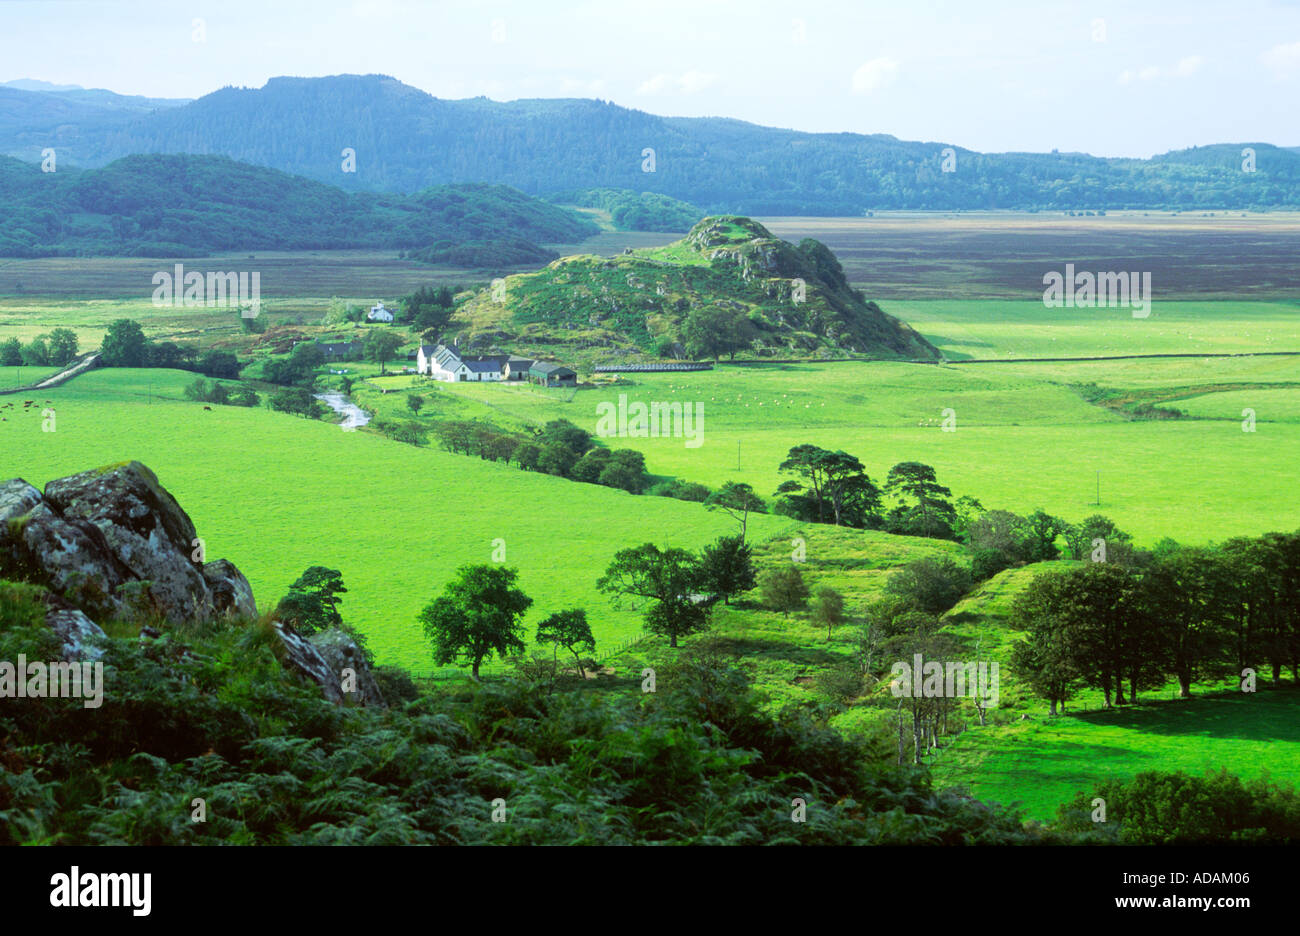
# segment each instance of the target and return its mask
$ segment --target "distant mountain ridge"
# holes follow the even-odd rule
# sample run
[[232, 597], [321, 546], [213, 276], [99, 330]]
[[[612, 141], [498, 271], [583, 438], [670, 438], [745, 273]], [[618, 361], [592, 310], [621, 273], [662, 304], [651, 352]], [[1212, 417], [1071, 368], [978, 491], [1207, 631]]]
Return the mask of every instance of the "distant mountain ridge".
[[[873, 209], [1180, 209], [1300, 206], [1300, 152], [1263, 143], [1224, 144], [1168, 153], [1150, 160], [1108, 159], [1069, 153], [983, 154], [945, 143], [903, 141], [885, 134], [809, 133], [766, 127], [731, 119], [662, 117], [596, 100], [442, 100], [385, 75], [342, 75], [319, 78], [274, 77], [261, 89], [225, 87], [190, 103], [138, 112], [90, 104], [55, 93], [0, 88], [0, 151], [34, 161], [43, 147], [54, 146], [71, 165], [96, 166], [136, 153], [218, 154], [329, 183], [349, 191], [415, 191], [437, 184], [492, 181], [538, 196], [573, 190], [607, 188], [665, 194], [710, 212], [755, 215], [856, 215]], [[1255, 172], [1243, 171], [1241, 150], [1250, 145], [1256, 152]], [[345, 148], [356, 152], [356, 172], [344, 172]]]

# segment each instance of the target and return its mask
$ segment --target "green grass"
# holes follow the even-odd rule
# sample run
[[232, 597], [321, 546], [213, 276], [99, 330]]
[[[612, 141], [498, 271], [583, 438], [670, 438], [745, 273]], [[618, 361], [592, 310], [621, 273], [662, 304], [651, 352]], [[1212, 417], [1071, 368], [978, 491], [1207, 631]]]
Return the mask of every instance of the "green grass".
[[1022, 804], [1030, 817], [1046, 820], [1077, 791], [1093, 789], [1102, 780], [1118, 777], [1128, 778], [1143, 770], [1183, 771], [1198, 774], [1223, 767], [1245, 778], [1265, 773], [1286, 785], [1300, 783], [1300, 691], [1287, 687], [1248, 694], [1230, 693], [1181, 701], [1155, 701], [1106, 712], [1096, 712], [1052, 718], [1041, 713], [1026, 721], [972, 729], [957, 738], [939, 757], [933, 769], [937, 787], [963, 785], [979, 800]]
[[1300, 387], [1291, 389], [1274, 389], [1227, 391], [1195, 396], [1178, 400], [1172, 404], [1192, 416], [1204, 419], [1225, 419], [1240, 422], [1243, 418], [1243, 409], [1254, 409], [1257, 423], [1300, 423]]
[[[178, 399], [193, 374], [167, 371], [97, 370], [47, 394], [57, 412], [57, 432], [42, 432], [40, 412], [10, 415], [0, 428], [6, 471], [41, 486], [52, 479], [105, 464], [136, 458], [152, 468], [194, 521], [210, 558], [230, 558], [249, 578], [261, 608], [272, 605], [306, 566], [318, 564], [340, 569], [349, 590], [342, 606], [344, 618], [367, 634], [380, 662], [401, 665], [420, 675], [434, 667], [416, 616], [463, 562], [491, 562], [495, 538], [506, 540], [506, 563], [521, 570], [520, 585], [536, 602], [525, 619], [530, 626], [555, 610], [576, 605], [587, 609], [600, 645], [613, 644], [640, 631], [640, 615], [615, 608], [593, 586], [616, 550], [647, 541], [697, 548], [735, 527], [730, 518], [682, 501], [634, 496], [605, 487], [576, 483], [428, 448], [419, 449], [363, 432], [342, 433], [337, 426], [255, 409], [214, 406], [211, 411]], [[791, 525], [787, 518], [760, 517], [750, 522], [754, 536], [768, 536]]]
[[[1300, 527], [1300, 505], [1289, 495], [1296, 457], [1300, 454], [1300, 425], [1281, 419], [1250, 435], [1238, 423], [1221, 420], [1134, 421], [1086, 401], [1067, 385], [1076, 379], [1120, 387], [1139, 370], [1165, 375], [1165, 382], [1185, 387], [1190, 381], [1175, 362], [1122, 362], [1069, 365], [1028, 364], [935, 366], [877, 362], [726, 367], [692, 374], [646, 374], [605, 387], [579, 390], [570, 401], [499, 385], [445, 384], [437, 390], [480, 405], [484, 419], [538, 423], [561, 416], [595, 432], [598, 404], [626, 394], [630, 401], [703, 403], [705, 416], [702, 446], [688, 449], [681, 438], [608, 438], [606, 444], [643, 450], [650, 472], [717, 486], [732, 480], [749, 482], [765, 497], [784, 479], [776, 469], [791, 447], [806, 442], [856, 454], [879, 481], [893, 464], [914, 459], [933, 465], [955, 495], [974, 495], [987, 507], [1029, 512], [1039, 507], [1073, 521], [1101, 511], [1148, 546], [1165, 536], [1191, 543]], [[1257, 380], [1266, 371], [1272, 381], [1300, 381], [1300, 357], [1194, 361], [1193, 379], [1214, 383]], [[942, 432], [943, 410], [955, 410], [956, 432]], [[1257, 419], [1270, 420], [1273, 410], [1263, 396]], [[1242, 498], [1242, 478], [1251, 478], [1252, 496]], [[1098, 471], [1101, 475], [1101, 506], [1096, 505]]]
[[1099, 355], [1241, 353], [1268, 351], [1300, 351], [1300, 301], [1184, 301], [1162, 302], [1157, 292], [1148, 318], [1134, 318], [1130, 309], [1050, 309], [1040, 301], [890, 301], [884, 310], [912, 325], [951, 360], [1029, 357], [1078, 357]]
[[25, 366], [21, 367], [0, 367], [0, 390], [6, 390], [24, 386], [30, 386], [56, 374], [64, 368], [58, 367], [46, 367]]

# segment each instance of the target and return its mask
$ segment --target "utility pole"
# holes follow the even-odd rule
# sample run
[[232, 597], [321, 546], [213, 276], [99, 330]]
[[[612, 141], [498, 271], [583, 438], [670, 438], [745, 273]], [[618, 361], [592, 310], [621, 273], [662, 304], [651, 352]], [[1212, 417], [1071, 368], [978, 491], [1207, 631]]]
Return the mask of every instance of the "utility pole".
[[740, 460], [741, 441], [738, 439], [737, 446], [737, 470], [739, 471], [741, 467]]
[[1098, 469], [1097, 473], [1097, 485], [1096, 506], [1101, 507], [1100, 494], [1100, 472]]

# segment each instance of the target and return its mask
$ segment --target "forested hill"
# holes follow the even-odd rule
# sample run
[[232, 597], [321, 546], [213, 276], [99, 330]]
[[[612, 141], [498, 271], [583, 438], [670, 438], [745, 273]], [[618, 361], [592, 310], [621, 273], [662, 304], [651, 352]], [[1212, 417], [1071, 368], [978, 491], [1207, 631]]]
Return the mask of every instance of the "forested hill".
[[[981, 154], [952, 145], [951, 171], [945, 171], [943, 142], [908, 142], [884, 134], [804, 133], [718, 118], [668, 118], [585, 98], [500, 102], [485, 99], [441, 100], [386, 76], [341, 75], [321, 78], [276, 77], [259, 89], [225, 88], [187, 104], [139, 114], [81, 115], [56, 94], [5, 88], [9, 110], [23, 100], [21, 120], [0, 119], [0, 151], [35, 161], [43, 146], [54, 146], [68, 163], [95, 167], [134, 153], [217, 153], [356, 190], [412, 192], [436, 184], [487, 182], [505, 184], [537, 196], [592, 187], [649, 191], [687, 201], [710, 213], [852, 215], [875, 209], [996, 209], [1240, 208], [1300, 205], [1300, 153], [1263, 143], [1234, 143], [1170, 153], [1150, 160], [1106, 159], [1075, 153]], [[343, 149], [356, 153], [356, 173], [342, 172]], [[1255, 172], [1243, 171], [1242, 149], [1255, 150]], [[57, 118], [41, 117], [42, 109], [62, 109]], [[654, 150], [653, 173], [644, 153]]]
[[503, 185], [476, 184], [432, 187], [412, 194], [349, 193], [332, 186], [219, 156], [144, 155], [125, 158], [99, 170], [42, 172], [37, 165], [0, 156], [0, 256], [90, 255], [189, 256], [218, 251], [266, 249], [399, 248], [418, 249], [440, 241], [491, 243], [501, 241], [537, 243], [578, 241], [598, 231], [596, 224], [572, 211], [532, 198]]

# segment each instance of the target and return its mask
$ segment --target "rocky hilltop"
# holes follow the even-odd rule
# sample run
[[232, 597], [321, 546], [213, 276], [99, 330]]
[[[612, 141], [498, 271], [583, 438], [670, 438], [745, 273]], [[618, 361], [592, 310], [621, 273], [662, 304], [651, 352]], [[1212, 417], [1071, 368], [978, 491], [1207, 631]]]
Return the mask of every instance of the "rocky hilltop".
[[[250, 584], [234, 564], [222, 558], [209, 562], [193, 521], [147, 466], [133, 461], [86, 471], [47, 483], [44, 492], [21, 478], [0, 483], [0, 578], [40, 586], [48, 626], [59, 635], [65, 659], [97, 657], [106, 633], [95, 621], [115, 621], [146, 638], [160, 638], [167, 628], [224, 622], [232, 626], [257, 626], [260, 621]], [[357, 678], [351, 701], [361, 704], [384, 704], [363, 654], [352, 639], [340, 631], [330, 631], [305, 639], [270, 617], [264, 622], [274, 635], [274, 653], [284, 667], [316, 683], [329, 701], [346, 702], [341, 671], [351, 666]]]
[[939, 351], [907, 324], [889, 315], [849, 285], [839, 261], [826, 246], [810, 238], [795, 245], [777, 238], [752, 218], [717, 216], [703, 219], [683, 238], [666, 246], [626, 251], [617, 257], [575, 256], [561, 258], [538, 272], [507, 277], [502, 288], [486, 291], [466, 306], [460, 317], [471, 325], [463, 337], [474, 347], [494, 344], [524, 351], [554, 344], [615, 354], [690, 353], [689, 321], [693, 316], [712, 321], [709, 314], [721, 310], [734, 339], [724, 354], [745, 359], [796, 357], [813, 359], [853, 356], [888, 359], [939, 360]]

